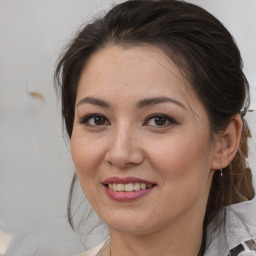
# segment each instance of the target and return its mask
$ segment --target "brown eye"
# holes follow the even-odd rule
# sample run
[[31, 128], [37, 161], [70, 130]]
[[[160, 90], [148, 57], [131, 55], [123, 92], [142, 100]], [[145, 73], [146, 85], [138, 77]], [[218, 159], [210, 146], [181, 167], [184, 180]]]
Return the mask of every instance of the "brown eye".
[[165, 125], [167, 121], [165, 117], [155, 117], [153, 121], [157, 126], [161, 126]]
[[149, 116], [144, 124], [145, 125], [147, 125], [157, 127], [167, 127], [173, 125], [178, 124], [176, 120], [175, 121], [172, 117], [162, 114], [154, 114]]
[[80, 122], [81, 124], [85, 124], [91, 126], [97, 126], [95, 127], [100, 126], [108, 125], [110, 124], [109, 122], [104, 116], [96, 114], [92, 114], [85, 116]]
[[100, 116], [94, 116], [96, 117], [92, 118], [95, 125], [104, 125], [106, 120], [102, 117]]

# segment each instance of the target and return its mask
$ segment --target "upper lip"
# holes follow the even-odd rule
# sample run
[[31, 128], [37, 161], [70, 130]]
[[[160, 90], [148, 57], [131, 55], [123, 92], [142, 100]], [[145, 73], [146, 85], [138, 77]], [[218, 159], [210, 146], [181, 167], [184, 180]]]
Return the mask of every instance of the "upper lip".
[[111, 183], [121, 184], [138, 183], [143, 183], [147, 185], [152, 185], [156, 184], [156, 183], [139, 178], [135, 177], [122, 177], [112, 176], [114, 177], [110, 177], [103, 180], [102, 184], [106, 185], [107, 184], [113, 184]]

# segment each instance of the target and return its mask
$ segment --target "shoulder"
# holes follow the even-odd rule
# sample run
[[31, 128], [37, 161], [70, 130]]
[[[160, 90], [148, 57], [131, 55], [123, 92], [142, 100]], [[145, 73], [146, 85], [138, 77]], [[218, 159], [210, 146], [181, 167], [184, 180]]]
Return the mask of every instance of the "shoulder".
[[97, 256], [100, 251], [104, 248], [109, 241], [109, 239], [106, 240], [102, 243], [95, 247], [85, 252], [78, 255], [76, 256]]
[[216, 226], [216, 223], [212, 223], [213, 225], [210, 224], [208, 228], [207, 237], [208, 238], [205, 256], [219, 255], [240, 256], [256, 256], [256, 214], [255, 216], [256, 208], [256, 197], [253, 200], [233, 205], [224, 209], [219, 213], [221, 213], [219, 217], [223, 220], [222, 224]]
[[256, 239], [249, 239], [251, 240], [241, 242], [240, 244], [231, 250], [230, 249], [229, 256], [256, 256]]

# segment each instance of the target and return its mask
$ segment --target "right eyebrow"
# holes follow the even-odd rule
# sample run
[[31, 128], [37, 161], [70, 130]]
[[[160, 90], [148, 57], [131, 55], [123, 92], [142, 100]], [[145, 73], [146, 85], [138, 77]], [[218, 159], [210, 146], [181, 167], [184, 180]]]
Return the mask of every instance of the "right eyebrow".
[[106, 108], [110, 108], [109, 102], [108, 104], [106, 101], [92, 97], [86, 97], [82, 99], [77, 103], [77, 107], [81, 105], [82, 104], [87, 103], [98, 106]]

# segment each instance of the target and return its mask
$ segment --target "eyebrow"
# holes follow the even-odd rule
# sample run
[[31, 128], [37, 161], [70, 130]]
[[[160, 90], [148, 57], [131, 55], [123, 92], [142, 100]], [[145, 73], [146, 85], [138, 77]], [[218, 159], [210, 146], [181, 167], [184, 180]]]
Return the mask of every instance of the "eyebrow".
[[94, 105], [106, 108], [110, 108], [110, 104], [103, 100], [92, 97], [86, 97], [84, 98], [77, 103], [77, 107], [82, 104], [84, 103], [88, 103]]
[[174, 99], [167, 97], [163, 96], [161, 97], [157, 97], [149, 98], [139, 101], [136, 105], [137, 108], [141, 108], [158, 104], [165, 103], [172, 103], [185, 109], [186, 109], [184, 105], [180, 102]]
[[[174, 99], [168, 97], [162, 96], [159, 97], [147, 98], [137, 102], [136, 107], [138, 108], [142, 108], [159, 104], [164, 103], [172, 103], [185, 109], [186, 109], [184, 105], [180, 102]], [[82, 104], [87, 103], [98, 106], [106, 108], [111, 108], [111, 105], [105, 101], [97, 98], [91, 97], [86, 97], [82, 99], [77, 103], [77, 107]]]

